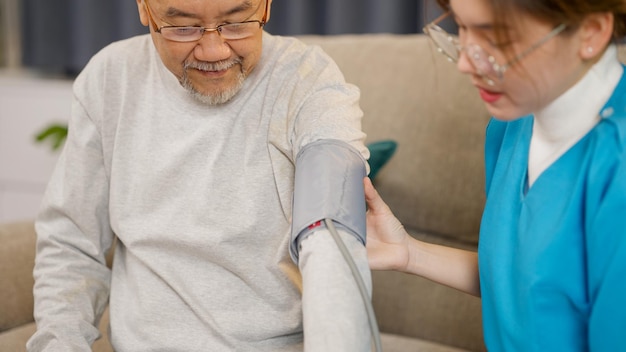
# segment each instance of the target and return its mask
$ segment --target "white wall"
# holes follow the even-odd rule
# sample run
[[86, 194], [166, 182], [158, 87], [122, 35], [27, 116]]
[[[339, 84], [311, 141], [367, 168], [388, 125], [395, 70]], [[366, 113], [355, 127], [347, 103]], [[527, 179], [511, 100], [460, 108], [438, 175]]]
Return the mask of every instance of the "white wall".
[[71, 109], [71, 81], [61, 79], [43, 78], [22, 72], [0, 72], [0, 222], [30, 219], [35, 217], [48, 180], [51, 174], [59, 152], [52, 152], [48, 145], [34, 143], [34, 137], [37, 132], [54, 122], [67, 122]]

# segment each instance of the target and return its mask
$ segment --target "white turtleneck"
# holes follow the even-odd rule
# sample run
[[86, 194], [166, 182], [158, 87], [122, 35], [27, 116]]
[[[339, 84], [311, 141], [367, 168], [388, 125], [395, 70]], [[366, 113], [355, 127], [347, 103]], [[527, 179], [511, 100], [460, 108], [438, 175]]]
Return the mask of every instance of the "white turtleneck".
[[617, 57], [617, 50], [615, 45], [611, 45], [607, 49], [600, 60], [590, 68], [583, 78], [559, 97], [544, 108], [534, 114], [534, 122], [529, 154], [528, 175], [528, 188], [532, 185], [539, 175], [592, 129], [600, 119], [598, 112], [609, 99], [621, 76], [623, 69]]

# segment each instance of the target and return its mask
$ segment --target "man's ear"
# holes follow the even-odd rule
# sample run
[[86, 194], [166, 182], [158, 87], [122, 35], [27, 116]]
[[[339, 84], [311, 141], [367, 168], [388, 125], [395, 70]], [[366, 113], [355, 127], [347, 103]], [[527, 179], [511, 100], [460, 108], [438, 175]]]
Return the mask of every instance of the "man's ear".
[[146, 7], [144, 0], [136, 0], [138, 8], [138, 10], [140, 21], [144, 26], [148, 26], [149, 24], [149, 20]]
[[268, 5], [267, 3], [268, 8], [267, 11], [267, 15], [266, 22], [269, 22], [271, 11], [272, 0], [268, 0]]
[[604, 52], [605, 48], [610, 44], [614, 29], [614, 16], [612, 12], [591, 13], [584, 19], [579, 29], [579, 33], [581, 41], [579, 51], [580, 57], [584, 60], [589, 60], [593, 59], [600, 54]]

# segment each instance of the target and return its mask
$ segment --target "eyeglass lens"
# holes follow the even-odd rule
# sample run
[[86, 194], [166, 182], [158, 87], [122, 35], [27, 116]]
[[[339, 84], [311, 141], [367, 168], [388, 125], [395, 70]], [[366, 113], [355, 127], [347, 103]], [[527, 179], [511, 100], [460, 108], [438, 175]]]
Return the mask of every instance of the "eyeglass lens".
[[428, 29], [428, 33], [437, 46], [441, 52], [447, 56], [455, 62], [459, 60], [459, 50], [458, 39], [454, 36], [444, 31], [443, 29], [436, 25], [432, 25], [427, 28]]
[[426, 28], [430, 37], [434, 41], [440, 52], [447, 56], [453, 62], [458, 62], [460, 55], [460, 50], [465, 50], [468, 57], [478, 74], [482, 76], [485, 81], [490, 85], [494, 85], [496, 79], [501, 79], [501, 73], [496, 69], [496, 65], [492, 57], [483, 49], [479, 45], [475, 44], [470, 45], [464, 48], [461, 47], [458, 41], [458, 37], [448, 33], [437, 25], [431, 25]]
[[489, 82], [493, 82], [493, 79], [501, 78], [501, 73], [497, 70], [495, 66], [494, 59], [478, 45], [472, 44], [465, 49], [467, 54], [478, 74], [482, 76]]
[[200, 39], [206, 31], [217, 31], [225, 39], [242, 39], [253, 35], [258, 28], [260, 28], [260, 22], [256, 21], [250, 21], [252, 22], [236, 23], [223, 25], [213, 29], [209, 29], [200, 27], [165, 27], [161, 29], [162, 34], [168, 39], [178, 41], [194, 41]]

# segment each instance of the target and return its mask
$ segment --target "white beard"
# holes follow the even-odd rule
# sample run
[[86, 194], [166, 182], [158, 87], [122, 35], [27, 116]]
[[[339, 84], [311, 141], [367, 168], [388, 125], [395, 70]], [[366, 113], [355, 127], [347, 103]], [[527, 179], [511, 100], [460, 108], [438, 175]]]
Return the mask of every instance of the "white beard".
[[238, 72], [236, 82], [231, 86], [221, 91], [207, 94], [198, 91], [192, 84], [187, 73], [189, 69], [196, 69], [204, 71], [218, 71], [228, 69], [237, 64], [241, 64], [241, 58], [236, 58], [231, 60], [216, 62], [215, 63], [199, 62], [185, 63], [183, 70], [183, 74], [180, 80], [181, 85], [190, 92], [193, 97], [202, 103], [213, 106], [214, 105], [220, 105], [228, 102], [241, 90], [246, 76], [242, 71]]

